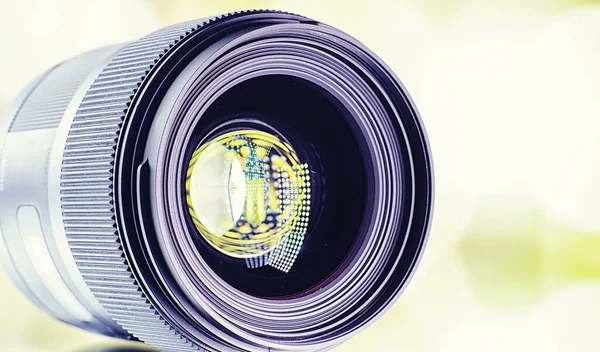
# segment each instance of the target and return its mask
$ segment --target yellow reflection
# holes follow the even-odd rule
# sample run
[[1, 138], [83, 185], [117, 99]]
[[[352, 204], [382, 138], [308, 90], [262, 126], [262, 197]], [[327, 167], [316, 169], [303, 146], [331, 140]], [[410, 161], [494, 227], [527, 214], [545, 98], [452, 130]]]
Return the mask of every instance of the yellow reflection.
[[188, 208], [195, 226], [204, 239], [216, 249], [231, 257], [247, 259], [259, 258], [259, 261], [247, 261], [249, 267], [269, 265], [287, 272], [299, 250], [306, 231], [310, 206], [310, 177], [307, 164], [301, 164], [296, 151], [287, 143], [275, 135], [263, 131], [247, 129], [229, 132], [219, 136], [199, 146], [192, 156], [187, 173], [186, 187]]

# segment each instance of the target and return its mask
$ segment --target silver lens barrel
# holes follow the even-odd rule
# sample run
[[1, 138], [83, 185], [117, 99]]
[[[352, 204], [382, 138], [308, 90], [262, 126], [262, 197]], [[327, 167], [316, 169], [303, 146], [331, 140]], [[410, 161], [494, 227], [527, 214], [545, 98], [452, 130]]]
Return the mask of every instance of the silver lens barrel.
[[0, 221], [3, 240], [0, 244], [0, 255], [4, 267], [20, 290], [33, 302], [48, 313], [65, 322], [90, 330], [123, 337], [123, 331], [112, 320], [94, 297], [81, 276], [71, 252], [64, 227], [60, 201], [61, 167], [65, 142], [77, 107], [101, 68], [119, 47], [110, 47], [87, 53], [55, 66], [30, 85], [13, 104], [2, 121], [4, 134], [0, 170]]
[[[249, 11], [193, 21], [164, 28], [139, 40], [82, 54], [50, 69], [23, 91], [0, 123], [2, 138], [0, 165], [0, 255], [4, 267], [20, 290], [41, 309], [64, 322], [109, 336], [138, 339], [167, 351], [312, 351], [331, 349], [366, 327], [396, 300], [414, 272], [426, 242], [432, 210], [433, 181], [428, 144], [420, 118], [404, 87], [378, 58], [355, 40], [337, 30], [302, 16], [270, 11]], [[209, 136], [236, 136], [223, 142], [223, 160], [231, 166], [235, 158], [238, 175], [233, 185], [230, 166], [217, 168], [228, 173], [218, 189], [223, 199], [237, 196], [247, 210], [234, 219], [227, 234], [238, 247], [262, 239], [273, 251], [251, 260], [229, 257], [196, 232], [203, 227], [189, 210], [187, 169], [194, 153]], [[249, 219], [262, 211], [265, 219], [295, 215], [275, 212], [282, 187], [297, 179], [314, 185], [300, 198], [296, 188], [286, 192], [286, 204], [298, 200], [302, 232], [258, 230], [276, 223]], [[279, 156], [267, 158], [271, 146], [253, 136], [266, 136], [306, 162], [300, 169], [274, 169]], [[268, 265], [279, 252], [293, 253], [277, 265]], [[281, 242], [263, 240], [270, 232]], [[210, 190], [215, 195], [215, 185], [200, 185]], [[289, 177], [275, 180], [273, 174]]]

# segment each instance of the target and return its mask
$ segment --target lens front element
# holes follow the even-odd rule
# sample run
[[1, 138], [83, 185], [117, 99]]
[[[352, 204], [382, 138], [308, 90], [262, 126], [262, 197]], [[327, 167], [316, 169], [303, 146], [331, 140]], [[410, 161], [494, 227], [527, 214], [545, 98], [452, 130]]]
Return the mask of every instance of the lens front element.
[[292, 146], [275, 134], [255, 129], [240, 129], [222, 134], [200, 145], [193, 153], [186, 176], [186, 199], [190, 215], [198, 232], [211, 246], [227, 256], [244, 259], [248, 268], [256, 268], [268, 265], [285, 272], [290, 270], [300, 250], [308, 227], [311, 191], [308, 164], [302, 163]]

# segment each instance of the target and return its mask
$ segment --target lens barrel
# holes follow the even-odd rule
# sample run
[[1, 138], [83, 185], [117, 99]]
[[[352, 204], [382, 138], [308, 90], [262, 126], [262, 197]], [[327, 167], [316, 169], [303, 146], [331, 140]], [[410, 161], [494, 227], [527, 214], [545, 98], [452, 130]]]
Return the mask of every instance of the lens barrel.
[[0, 160], [0, 258], [5, 269], [22, 292], [41, 309], [64, 322], [109, 336], [141, 340], [166, 351], [317, 351], [333, 348], [367, 326], [393, 304], [414, 272], [426, 241], [432, 212], [433, 180], [428, 144], [420, 117], [406, 90], [386, 65], [364, 46], [341, 31], [302, 16], [274, 11], [243, 11], [166, 27], [134, 42], [88, 52], [57, 65], [31, 83], [15, 101], [0, 124], [3, 139]]

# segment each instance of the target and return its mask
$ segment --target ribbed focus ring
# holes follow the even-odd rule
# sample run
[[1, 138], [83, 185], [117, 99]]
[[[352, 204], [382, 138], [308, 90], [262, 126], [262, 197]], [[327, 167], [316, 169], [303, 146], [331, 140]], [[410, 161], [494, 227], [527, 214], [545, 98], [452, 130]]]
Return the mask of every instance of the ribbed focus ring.
[[199, 351], [199, 347], [186, 340], [163, 320], [141, 290], [129, 266], [124, 254], [116, 224], [113, 194], [113, 179], [116, 147], [122, 125], [130, 104], [138, 89], [154, 65], [178, 42], [206, 24], [225, 16], [176, 25], [165, 28], [127, 45], [118, 52], [102, 71], [91, 86], [77, 111], [68, 134], [63, 156], [61, 180], [61, 201], [64, 224], [70, 247], [82, 275], [94, 295], [113, 319], [133, 336], [156, 347], [170, 351]]

